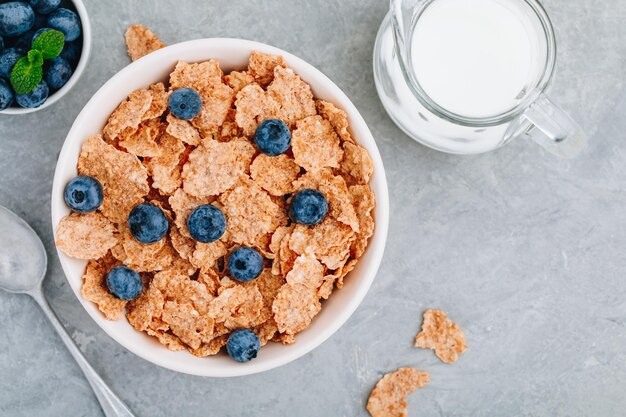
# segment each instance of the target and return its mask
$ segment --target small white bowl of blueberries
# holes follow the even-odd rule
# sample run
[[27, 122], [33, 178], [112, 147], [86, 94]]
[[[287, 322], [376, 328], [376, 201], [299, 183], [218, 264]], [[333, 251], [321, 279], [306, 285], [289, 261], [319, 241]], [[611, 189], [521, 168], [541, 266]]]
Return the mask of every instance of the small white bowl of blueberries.
[[14, 1], [0, 0], [0, 114], [26, 114], [48, 107], [57, 101], [71, 89], [84, 70], [91, 50], [91, 30], [86, 10], [81, 0], [24, 0]]

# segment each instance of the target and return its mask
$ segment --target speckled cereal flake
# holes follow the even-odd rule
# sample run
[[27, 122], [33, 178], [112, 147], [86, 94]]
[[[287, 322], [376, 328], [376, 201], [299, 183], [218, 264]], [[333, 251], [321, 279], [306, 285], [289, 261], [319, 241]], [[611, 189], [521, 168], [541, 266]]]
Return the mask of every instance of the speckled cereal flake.
[[115, 227], [108, 219], [98, 212], [83, 214], [72, 213], [61, 220], [57, 228], [56, 235], [56, 246], [67, 255], [75, 258], [88, 260], [101, 258], [106, 255], [109, 249], [116, 245], [117, 241]]
[[189, 261], [192, 257], [195, 247], [196, 242], [193, 238], [189, 237], [183, 236], [180, 231], [176, 225], [172, 225], [170, 229], [170, 237], [172, 245], [178, 254], [181, 258]]
[[219, 195], [234, 186], [240, 178], [249, 168], [255, 150], [251, 143], [246, 140], [226, 142], [219, 142], [215, 140], [206, 140], [189, 155], [189, 161], [184, 165], [182, 174], [184, 191], [198, 198], [209, 196]]
[[317, 113], [330, 122], [334, 129], [342, 140], [343, 141], [352, 143], [354, 142], [348, 130], [349, 127], [348, 118], [345, 112], [329, 102], [322, 100], [316, 100], [316, 105]]
[[289, 246], [293, 251], [299, 254], [310, 253], [314, 253], [318, 259], [330, 269], [335, 269], [340, 267], [346, 263], [350, 253], [350, 242], [355, 238], [355, 234], [350, 227], [339, 222], [330, 216], [326, 216], [324, 220], [316, 226], [312, 227], [301, 225], [296, 225], [290, 237]]
[[347, 175], [357, 184], [367, 184], [369, 181], [373, 172], [373, 163], [366, 149], [358, 145], [350, 143], [344, 143], [344, 158], [341, 167], [341, 172]]
[[151, 85], [148, 90], [152, 97], [152, 99], [150, 107], [143, 116], [143, 120], [147, 120], [155, 118], [160, 118], [164, 114], [168, 107], [169, 93], [165, 88], [163, 83], [159, 82]]
[[178, 189], [169, 197], [168, 201], [175, 216], [175, 224], [178, 228], [178, 232], [184, 237], [191, 238], [187, 228], [187, 219], [193, 210], [200, 205], [212, 203], [211, 198], [206, 198], [198, 199], [188, 194], [182, 189]]
[[178, 351], [185, 350], [187, 347], [178, 337], [168, 331], [167, 332], [160, 330], [154, 330], [149, 327], [146, 331], [148, 335], [153, 336], [162, 344], [170, 350], [173, 351]]
[[282, 56], [262, 53], [253, 51], [250, 56], [248, 69], [248, 73], [252, 76], [255, 81], [263, 87], [265, 87], [273, 81], [275, 68], [279, 66], [282, 67], [286, 67], [286, 64]]
[[83, 283], [81, 291], [83, 297], [88, 300], [96, 304], [107, 320], [118, 320], [124, 317], [124, 308], [127, 301], [119, 299], [110, 294], [105, 283], [105, 277], [109, 270], [107, 262], [100, 262], [93, 260], [88, 262], [86, 270], [83, 276]]
[[340, 146], [340, 140], [329, 122], [320, 116], [316, 115], [301, 120], [297, 123], [297, 127], [292, 134], [292, 150], [296, 163], [308, 171], [316, 171], [326, 167], [337, 168], [343, 158], [343, 151]]
[[263, 235], [273, 233], [279, 226], [287, 224], [287, 215], [282, 208], [273, 202], [269, 195], [254, 183], [245, 182], [220, 196], [219, 201], [223, 205], [225, 214], [227, 218], [227, 231], [232, 241], [243, 244], [254, 244]]
[[135, 131], [121, 136], [118, 145], [130, 153], [140, 157], [152, 157], [159, 156], [161, 152], [156, 140], [160, 136], [162, 126], [160, 120], [156, 119], [151, 119], [141, 123]]
[[295, 261], [293, 267], [286, 277], [287, 284], [293, 285], [300, 284], [308, 288], [315, 289], [319, 288], [324, 279], [324, 267], [316, 258], [312, 253], [300, 255]]
[[278, 331], [278, 326], [274, 319], [272, 318], [259, 325], [253, 329], [259, 338], [261, 346], [265, 346], [269, 340], [270, 341], [275, 336]]
[[236, 111], [235, 120], [238, 126], [242, 129], [244, 134], [249, 137], [253, 136], [259, 123], [267, 119], [278, 117], [279, 111], [279, 106], [275, 99], [264, 91], [258, 84], [254, 83], [243, 88], [237, 93], [235, 103]]
[[451, 321], [442, 310], [426, 310], [423, 316], [422, 331], [416, 336], [415, 343], [415, 347], [433, 349], [437, 357], [445, 363], [454, 363], [458, 358], [467, 348], [466, 342], [464, 334], [457, 324]]
[[111, 249], [112, 253], [114, 257], [123, 263], [139, 272], [161, 271], [171, 266], [175, 256], [174, 250], [171, 246], [166, 238], [161, 239], [160, 241], [152, 244], [144, 244], [136, 240], [132, 235], [126, 223], [118, 224], [119, 238], [118, 244]]
[[203, 271], [206, 271], [212, 268], [217, 260], [227, 254], [227, 249], [225, 245], [222, 241], [218, 240], [210, 243], [196, 242], [195, 249], [192, 254], [190, 260], [191, 264]]
[[159, 190], [160, 194], [165, 195], [169, 195], [175, 192], [180, 186], [182, 181], [180, 161], [186, 149], [182, 142], [178, 139], [171, 135], [166, 133], [157, 138], [156, 143], [159, 151], [159, 155], [143, 162], [148, 169], [152, 177], [152, 188]]
[[279, 290], [285, 283], [285, 278], [278, 276], [272, 274], [270, 269], [265, 268], [257, 279], [247, 285], [253, 285], [257, 287], [262, 297], [263, 302], [263, 306], [259, 314], [258, 322], [265, 322], [272, 319], [272, 304]]
[[155, 34], [149, 29], [139, 24], [134, 24], [128, 28], [125, 34], [125, 38], [129, 57], [134, 61], [156, 50], [166, 47]]
[[162, 317], [163, 321], [169, 324], [171, 331], [175, 335], [192, 349], [198, 349], [201, 344], [210, 342], [213, 338], [213, 320], [205, 315], [201, 315], [194, 307], [191, 303], [180, 303], [171, 301], [167, 301], [164, 306]]
[[293, 335], [303, 330], [308, 327], [314, 317], [318, 314], [321, 309], [321, 304], [315, 290], [301, 284], [288, 284], [281, 287], [272, 305], [272, 310], [280, 332]]
[[[224, 77], [226, 84], [230, 86], [235, 94], [237, 93], [246, 86], [255, 82], [255, 78], [247, 71], [233, 71]], [[272, 77], [273, 75], [273, 68], [272, 70]]]
[[192, 88], [199, 92], [208, 87], [209, 85], [222, 83], [222, 78], [223, 74], [217, 61], [212, 60], [196, 63], [189, 63], [182, 61], [178, 62], [174, 70], [170, 75], [170, 86], [172, 90], [185, 87]]
[[168, 114], [166, 118], [167, 125], [166, 132], [172, 136], [190, 145], [196, 146], [200, 144], [200, 140], [201, 140], [199, 132], [196, 129], [189, 121], [181, 119], [175, 118], [172, 114]]
[[217, 132], [219, 127], [223, 124], [233, 103], [235, 95], [233, 89], [227, 85], [221, 82], [218, 84], [211, 84], [199, 92], [203, 103], [200, 113], [191, 120], [192, 125], [198, 129], [203, 137], [208, 137]]
[[147, 178], [148, 172], [136, 156], [120, 151], [111, 145], [105, 143], [100, 136], [92, 136], [83, 144], [78, 163], [78, 171], [80, 175], [89, 175], [95, 177], [102, 184], [104, 193], [104, 201], [99, 210], [108, 218], [115, 223], [125, 222], [130, 211], [135, 205], [141, 203], [149, 191]]
[[289, 242], [291, 233], [293, 230], [294, 226], [279, 226], [272, 236], [270, 243], [269, 248], [273, 255], [272, 272], [275, 275], [285, 276], [289, 270], [293, 267], [293, 264], [298, 255], [289, 248]]
[[189, 276], [182, 274], [178, 271], [170, 270], [155, 273], [151, 284], [156, 288], [162, 292], [166, 299], [180, 304], [187, 303], [191, 303], [194, 309], [198, 311], [200, 315], [205, 315], [208, 311], [209, 305], [213, 298], [208, 292], [204, 284], [192, 279]]
[[264, 154], [259, 154], [254, 160], [250, 167], [251, 179], [256, 183], [272, 195], [278, 196], [282, 196], [293, 192], [293, 183], [297, 178], [301, 168], [296, 164], [292, 158], [287, 155], [283, 154], [274, 157]]
[[228, 340], [228, 335], [222, 335], [216, 337], [207, 343], [202, 344], [199, 348], [195, 349], [190, 349], [190, 352], [194, 355], [200, 357], [205, 357], [215, 355], [220, 351], [222, 347], [226, 345]]
[[145, 287], [140, 297], [128, 303], [126, 310], [127, 311], [126, 315], [129, 322], [137, 331], [146, 331], [150, 326], [154, 318], [160, 318], [162, 314], [165, 298], [162, 292], [154, 286], [149, 284], [147, 290]]
[[146, 89], [141, 89], [132, 92], [125, 101], [122, 102], [110, 116], [107, 123], [103, 129], [103, 134], [106, 139], [113, 141], [124, 131], [128, 132], [136, 129], [143, 119], [146, 112], [150, 109], [152, 101], [152, 94]]
[[363, 254], [367, 246], [369, 238], [373, 235], [375, 224], [371, 213], [375, 205], [375, 197], [369, 186], [365, 185], [357, 185], [349, 187], [350, 197], [356, 212], [359, 224], [359, 233], [353, 244], [353, 256], [359, 259]]
[[215, 320], [216, 323], [223, 323], [225, 327], [231, 330], [253, 326], [257, 324], [263, 304], [263, 299], [261, 294], [256, 286], [250, 286], [237, 285], [225, 289], [210, 303], [208, 315]]
[[372, 391], [368, 400], [367, 409], [372, 417], [406, 417], [408, 404], [407, 401], [407, 396], [418, 388], [423, 388], [428, 383], [430, 378], [428, 373], [419, 371], [411, 368], [400, 368], [397, 370], [387, 374], [378, 382]]
[[290, 69], [277, 66], [274, 71], [274, 79], [267, 88], [267, 93], [279, 104], [279, 114], [281, 119], [291, 127], [295, 126], [296, 122], [309, 116], [315, 115], [316, 111], [310, 86], [306, 83]]

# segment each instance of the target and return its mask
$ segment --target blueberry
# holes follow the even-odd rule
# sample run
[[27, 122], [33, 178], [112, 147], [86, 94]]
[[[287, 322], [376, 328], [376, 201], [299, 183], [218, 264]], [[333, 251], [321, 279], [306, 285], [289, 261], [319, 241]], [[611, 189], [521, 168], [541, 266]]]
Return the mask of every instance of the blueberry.
[[48, 86], [45, 81], [41, 81], [35, 88], [34, 90], [29, 93], [25, 94], [20, 94], [16, 95], [15, 99], [18, 104], [22, 107], [27, 108], [36, 108], [41, 106], [47, 99], [49, 94], [49, 90]]
[[44, 80], [52, 91], [58, 90], [64, 86], [70, 78], [72, 74], [72, 69], [69, 63], [64, 59], [60, 57], [57, 57], [52, 60], [49, 60], [44, 63], [44, 72], [43, 76]]
[[42, 14], [46, 14], [50, 13], [56, 9], [60, 4], [62, 0], [28, 0], [33, 9], [38, 13]]
[[200, 112], [202, 105], [202, 101], [198, 93], [194, 90], [190, 88], [181, 88], [174, 91], [170, 96], [168, 105], [171, 113], [176, 117], [180, 119], [189, 120], [196, 116]]
[[267, 119], [260, 123], [255, 132], [254, 141], [262, 152], [271, 156], [276, 156], [283, 153], [289, 149], [291, 141], [291, 134], [287, 125], [283, 121], [276, 119]]
[[208, 243], [213, 242], [220, 238], [224, 233], [226, 228], [226, 218], [220, 209], [212, 205], [209, 204], [205, 205], [201, 205], [195, 208], [190, 215], [187, 221], [188, 230], [192, 237], [199, 242]]
[[43, 33], [48, 31], [53, 30], [53, 29], [46, 27], [41, 27], [34, 32], [32, 38], [31, 37], [31, 42], [34, 42], [37, 37]]
[[12, 69], [15, 64], [21, 57], [26, 55], [26, 53], [23, 49], [17, 48], [6, 48], [0, 55], [0, 78], [4, 78], [9, 80]]
[[71, 42], [79, 38], [81, 31], [81, 25], [80, 20], [77, 14], [70, 10], [65, 8], [60, 8], [48, 15], [47, 24], [48, 27], [61, 31], [65, 36], [65, 42]]
[[78, 62], [81, 54], [82, 46], [77, 42], [69, 42], [64, 45], [63, 49], [60, 54], [60, 56], [70, 63], [74, 67]]
[[12, 38], [12, 47], [22, 49], [26, 51], [30, 50], [32, 45], [32, 40], [36, 31], [30, 30], [16, 38]]
[[33, 27], [31, 28], [35, 29], [45, 27], [47, 22], [47, 16], [43, 14], [37, 13], [35, 13], [35, 17]]
[[12, 89], [9, 85], [7, 81], [0, 79], [0, 112], [10, 106], [13, 101], [14, 97], [14, 93]]
[[260, 341], [257, 335], [252, 331], [248, 329], [240, 329], [232, 332], [229, 337], [227, 343], [227, 351], [230, 357], [236, 361], [241, 362], [246, 362], [256, 358], [261, 346], [260, 345]]
[[0, 52], [2, 52], [4, 48], [4, 41], [1, 35], [0, 38]]
[[147, 244], [158, 242], [166, 235], [169, 228], [169, 223], [160, 207], [150, 204], [139, 204], [133, 208], [128, 217], [128, 223], [131, 233], [136, 240], [142, 243]]
[[24, 2], [14, 1], [11, 2], [0, 4], [0, 35], [5, 36], [16, 36], [26, 32], [32, 28], [35, 20], [35, 14], [30, 5]]
[[307, 225], [315, 225], [322, 221], [328, 210], [328, 203], [324, 195], [317, 190], [309, 189], [304, 189], [295, 194], [292, 198], [289, 208], [289, 214], [292, 220], [297, 223]]
[[248, 282], [257, 278], [261, 273], [263, 269], [263, 259], [257, 250], [249, 247], [242, 246], [234, 250], [228, 257], [228, 268], [232, 277], [241, 282]]
[[68, 182], [64, 191], [64, 198], [65, 202], [70, 209], [80, 213], [86, 213], [95, 211], [100, 207], [103, 201], [103, 190], [99, 181], [93, 177], [87, 176], [77, 176]]
[[137, 298], [141, 294], [143, 285], [140, 275], [135, 271], [125, 266], [118, 266], [111, 269], [108, 273], [106, 279], [106, 284], [111, 294], [118, 298], [129, 301]]

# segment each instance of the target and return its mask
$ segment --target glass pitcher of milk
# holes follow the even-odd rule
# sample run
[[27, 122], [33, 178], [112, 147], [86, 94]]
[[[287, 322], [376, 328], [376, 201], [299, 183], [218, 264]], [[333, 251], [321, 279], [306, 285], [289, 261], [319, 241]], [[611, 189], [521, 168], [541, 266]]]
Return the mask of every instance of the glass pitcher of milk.
[[379, 31], [374, 52], [374, 72], [377, 90], [386, 110], [397, 125], [415, 140], [440, 151], [459, 154], [472, 154], [491, 151], [518, 137], [533, 139], [555, 155], [573, 158], [586, 144], [585, 134], [575, 121], [544, 94], [553, 76], [556, 57], [556, 45], [553, 27], [543, 7], [535, 0], [390, 0], [391, 9]]

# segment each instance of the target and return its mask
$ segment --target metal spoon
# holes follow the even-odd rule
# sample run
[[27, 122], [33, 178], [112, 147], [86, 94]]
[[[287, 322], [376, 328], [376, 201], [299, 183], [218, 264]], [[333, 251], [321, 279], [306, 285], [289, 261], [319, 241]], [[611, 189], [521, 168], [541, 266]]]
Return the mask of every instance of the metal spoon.
[[111, 390], [90, 365], [65, 330], [46, 300], [42, 288], [42, 283], [44, 279], [47, 267], [47, 257], [43, 244], [33, 229], [23, 220], [5, 207], [0, 206], [0, 289], [14, 293], [21, 293], [29, 295], [37, 302], [53, 326], [82, 370], [98, 400], [106, 417], [133, 417], [132, 413], [126, 406]]

